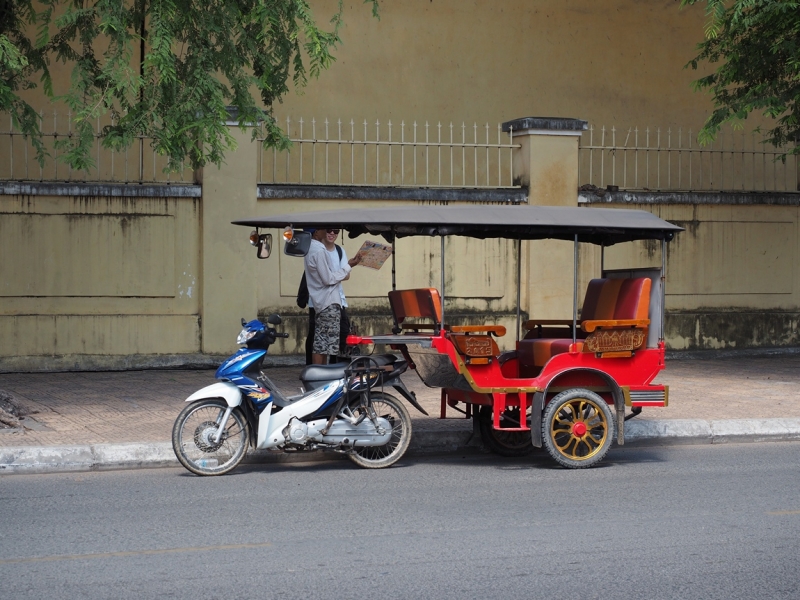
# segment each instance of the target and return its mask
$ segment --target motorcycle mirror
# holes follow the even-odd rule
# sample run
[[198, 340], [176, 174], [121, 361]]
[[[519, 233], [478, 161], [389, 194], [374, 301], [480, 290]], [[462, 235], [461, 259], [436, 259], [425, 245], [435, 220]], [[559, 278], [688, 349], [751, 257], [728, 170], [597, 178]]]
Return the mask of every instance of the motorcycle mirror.
[[246, 322], [244, 318], [241, 318], [241, 323], [242, 327], [246, 326]]
[[272, 234], [262, 234], [258, 236], [258, 240], [256, 245], [257, 249], [257, 259], [265, 259], [269, 257], [271, 253], [272, 239]]
[[279, 325], [283, 322], [280, 316], [276, 314], [272, 314], [267, 317], [267, 322], [272, 325]]
[[296, 231], [295, 229], [292, 239], [287, 241], [284, 245], [284, 254], [291, 256], [297, 256], [304, 257], [309, 251], [312, 239], [312, 233], [305, 231]]

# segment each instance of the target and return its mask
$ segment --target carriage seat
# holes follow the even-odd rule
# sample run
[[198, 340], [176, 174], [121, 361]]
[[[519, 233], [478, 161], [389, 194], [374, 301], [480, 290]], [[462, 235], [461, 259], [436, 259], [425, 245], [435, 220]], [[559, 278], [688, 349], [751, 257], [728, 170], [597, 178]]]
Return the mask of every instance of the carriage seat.
[[[628, 356], [644, 344], [649, 323], [649, 306], [651, 283], [650, 278], [631, 278], [627, 279], [594, 279], [589, 282], [584, 300], [577, 333], [576, 350], [595, 353], [601, 356]], [[530, 376], [531, 368], [539, 369], [556, 354], [568, 352], [572, 344], [571, 321], [530, 320], [524, 324], [529, 333], [517, 343], [517, 349], [521, 376]], [[545, 327], [549, 337], [541, 337]], [[523, 371], [527, 371], [528, 375], [523, 375]]]
[[[434, 288], [418, 288], [420, 289], [396, 290], [390, 291], [388, 295], [394, 323], [393, 333], [399, 334], [406, 330], [418, 332], [422, 329], [431, 330], [438, 335], [442, 318], [441, 305], [441, 299], [438, 291]], [[411, 322], [406, 322], [409, 318], [415, 319]]]

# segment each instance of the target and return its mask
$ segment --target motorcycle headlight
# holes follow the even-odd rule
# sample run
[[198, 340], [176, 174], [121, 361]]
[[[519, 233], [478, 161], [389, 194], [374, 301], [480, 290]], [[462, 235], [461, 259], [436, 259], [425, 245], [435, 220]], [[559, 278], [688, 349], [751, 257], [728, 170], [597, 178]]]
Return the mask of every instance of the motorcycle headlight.
[[256, 335], [256, 332], [247, 329], [243, 329], [239, 334], [237, 338], [237, 344], [244, 344]]

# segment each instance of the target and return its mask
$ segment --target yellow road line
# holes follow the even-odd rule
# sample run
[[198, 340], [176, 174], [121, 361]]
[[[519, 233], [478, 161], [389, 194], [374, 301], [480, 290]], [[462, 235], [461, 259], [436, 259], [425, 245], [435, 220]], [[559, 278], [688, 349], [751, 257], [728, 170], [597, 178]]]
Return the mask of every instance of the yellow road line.
[[789, 510], [785, 511], [768, 511], [767, 514], [770, 515], [774, 516], [787, 515], [800, 515], [800, 510]]
[[229, 550], [248, 549], [270, 547], [271, 543], [266, 542], [254, 544], [234, 544], [207, 546], [129, 551], [88, 554], [72, 554], [22, 558], [0, 559], [0, 565], [11, 564], [49, 562], [67, 560], [79, 560], [157, 555], [192, 552], [199, 552], [221, 550]]

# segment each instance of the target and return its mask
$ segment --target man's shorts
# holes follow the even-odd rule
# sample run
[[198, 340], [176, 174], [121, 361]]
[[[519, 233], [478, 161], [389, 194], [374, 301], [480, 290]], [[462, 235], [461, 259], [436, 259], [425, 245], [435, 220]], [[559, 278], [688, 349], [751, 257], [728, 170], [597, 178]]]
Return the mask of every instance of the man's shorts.
[[316, 313], [315, 320], [315, 334], [313, 344], [313, 353], [324, 355], [335, 355], [339, 353], [340, 328], [341, 308], [339, 304], [334, 304], [325, 308], [323, 311]]

